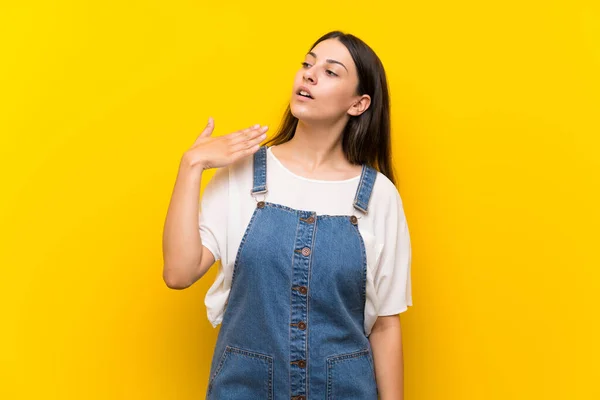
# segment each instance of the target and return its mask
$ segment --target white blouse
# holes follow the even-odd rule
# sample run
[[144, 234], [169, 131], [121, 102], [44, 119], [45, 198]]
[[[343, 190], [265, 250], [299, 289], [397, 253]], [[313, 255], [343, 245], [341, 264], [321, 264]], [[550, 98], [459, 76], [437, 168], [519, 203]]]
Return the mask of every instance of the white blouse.
[[258, 201], [263, 200], [296, 209], [313, 211], [318, 214], [339, 215], [356, 215], [359, 219], [358, 227], [364, 242], [367, 257], [367, 278], [364, 329], [367, 337], [378, 316], [399, 314], [412, 305], [411, 282], [411, 248], [409, 232], [401, 198], [395, 186], [386, 176], [377, 171], [367, 216], [352, 206], [360, 176], [338, 181], [309, 179], [291, 172], [276, 158], [269, 147], [267, 151], [267, 193], [258, 195], [256, 200], [251, 194], [253, 179], [253, 156], [248, 156], [226, 167], [218, 168], [204, 190], [201, 200], [199, 218], [199, 231], [203, 245], [212, 252], [216, 260], [221, 260], [215, 281], [208, 290], [205, 299], [208, 319], [214, 327], [221, 323], [230, 291], [233, 267], [240, 243]]

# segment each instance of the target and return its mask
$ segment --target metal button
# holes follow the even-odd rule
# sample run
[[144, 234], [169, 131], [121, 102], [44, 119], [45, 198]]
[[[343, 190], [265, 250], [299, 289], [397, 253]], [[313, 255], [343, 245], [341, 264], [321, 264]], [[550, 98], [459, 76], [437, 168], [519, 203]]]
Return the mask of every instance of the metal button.
[[296, 364], [301, 368], [305, 368], [306, 366], [306, 361], [304, 360], [295, 360], [297, 361], [293, 361], [289, 364]]
[[302, 255], [307, 256], [309, 256], [311, 252], [310, 248], [306, 247], [305, 246], [302, 250]]
[[261, 201], [257, 203], [257, 207], [260, 208], [264, 208], [265, 206], [265, 202], [263, 201]]
[[291, 400], [306, 400], [306, 397], [303, 395], [299, 395], [297, 396], [293, 396], [292, 395]]
[[307, 292], [307, 288], [304, 286], [300, 286], [298, 290], [301, 292], [299, 293], [306, 294]]
[[310, 216], [312, 217], [307, 218], [306, 221], [306, 222], [311, 224], [314, 223], [315, 220], [314, 217]]
[[356, 216], [352, 215], [350, 218], [350, 220], [353, 225], [357, 225], [358, 221], [358, 218]]
[[304, 330], [306, 329], [306, 324], [302, 321], [300, 321], [297, 325], [299, 329]]

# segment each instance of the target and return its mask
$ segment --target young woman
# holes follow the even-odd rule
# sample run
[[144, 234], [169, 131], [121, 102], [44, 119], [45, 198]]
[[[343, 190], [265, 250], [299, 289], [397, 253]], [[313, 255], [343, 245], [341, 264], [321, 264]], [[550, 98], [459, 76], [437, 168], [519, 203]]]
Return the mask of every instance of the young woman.
[[[164, 239], [164, 280], [170, 288], [185, 289], [201, 278], [216, 260], [221, 260], [216, 280], [207, 292], [205, 301], [212, 326], [221, 325], [211, 365], [206, 398], [211, 399], [403, 399], [403, 359], [399, 314], [412, 304], [410, 269], [411, 253], [409, 231], [391, 166], [389, 101], [385, 71], [375, 52], [356, 36], [336, 31], [324, 35], [311, 47], [295, 77], [290, 102], [278, 133], [261, 147], [268, 127], [256, 125], [224, 136], [212, 137], [214, 124], [212, 119], [182, 159], [165, 225]], [[198, 195], [203, 169], [218, 168], [200, 200]]]

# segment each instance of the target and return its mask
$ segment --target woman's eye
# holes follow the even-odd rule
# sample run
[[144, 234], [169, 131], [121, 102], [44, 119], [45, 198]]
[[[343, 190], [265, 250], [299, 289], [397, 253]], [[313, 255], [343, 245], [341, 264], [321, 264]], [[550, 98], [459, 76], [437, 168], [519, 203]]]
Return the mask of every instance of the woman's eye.
[[[326, 74], [328, 74], [330, 76], [339, 76], [336, 73], [330, 70], [326, 70]], [[302, 62], [301, 64], [303, 68], [308, 68], [312, 65], [307, 62]]]

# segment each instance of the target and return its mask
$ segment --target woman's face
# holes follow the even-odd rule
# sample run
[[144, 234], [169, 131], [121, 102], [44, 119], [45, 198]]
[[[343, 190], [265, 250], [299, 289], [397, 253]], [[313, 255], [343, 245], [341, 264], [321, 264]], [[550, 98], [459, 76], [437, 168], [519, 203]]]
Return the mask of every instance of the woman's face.
[[[369, 95], [362, 96], [357, 94], [358, 76], [354, 62], [347, 48], [338, 39], [328, 39], [319, 43], [306, 55], [301, 67], [295, 76], [294, 85], [290, 103], [291, 112], [298, 119], [307, 122], [334, 123], [347, 115], [358, 115], [368, 107]], [[309, 98], [304, 91], [309, 92]]]

